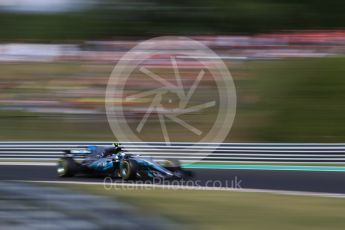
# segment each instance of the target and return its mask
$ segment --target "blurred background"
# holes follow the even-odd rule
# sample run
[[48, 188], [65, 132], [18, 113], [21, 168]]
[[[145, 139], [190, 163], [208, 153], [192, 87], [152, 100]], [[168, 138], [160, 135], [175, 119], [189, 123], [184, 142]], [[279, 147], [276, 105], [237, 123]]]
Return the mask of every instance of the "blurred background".
[[[171, 35], [187, 36], [203, 43], [217, 53], [227, 65], [234, 79], [237, 91], [237, 112], [233, 127], [226, 141], [231, 142], [344, 142], [345, 138], [345, 77], [345, 18], [343, 1], [337, 0], [330, 2], [311, 0], [245, 0], [241, 1], [223, 0], [183, 1], [123, 0], [0, 0], [0, 140], [114, 140], [105, 115], [105, 92], [107, 81], [117, 61], [138, 42], [158, 36]], [[137, 101], [124, 106], [134, 120], [141, 121], [144, 105]], [[152, 123], [145, 140], [154, 140], [161, 135], [160, 125]], [[204, 126], [214, 121], [205, 114], [195, 114], [186, 120], [202, 120]], [[163, 72], [171, 63], [163, 59], [154, 66]], [[138, 90], [145, 87], [145, 81], [139, 81], [131, 87]], [[183, 139], [190, 140], [187, 134]]]
[[[218, 54], [231, 72], [237, 90], [237, 112], [232, 129], [224, 142], [345, 142], [345, 4], [343, 0], [322, 1], [318, 0], [94, 0], [0, 0], [0, 141], [15, 140], [111, 141], [115, 138], [109, 126], [105, 110], [105, 93], [109, 77], [118, 60], [139, 42], [159, 36], [186, 36], [202, 43]], [[344, 200], [329, 197], [345, 197], [336, 194], [323, 197], [295, 195], [262, 193], [163, 189], [104, 189], [101, 178], [74, 178], [66, 184], [56, 176], [54, 163], [36, 162], [30, 166], [30, 161], [0, 165], [0, 228], [25, 229], [175, 229], [189, 228], [194, 229], [320, 229], [344, 229]], [[199, 179], [209, 175], [211, 179], [243, 179], [243, 188], [292, 189], [298, 187], [303, 191], [344, 191], [344, 178], [342, 174], [322, 172], [255, 171], [223, 170], [196, 170]], [[147, 110], [147, 100], [136, 100], [123, 104], [120, 98], [114, 98], [114, 106], [122, 106], [134, 130]], [[192, 123], [201, 130], [206, 130], [214, 121], [217, 110], [210, 109], [184, 117], [186, 123]], [[152, 116], [141, 134], [144, 141], [160, 141], [163, 133], [157, 116]], [[170, 58], [159, 57], [149, 64], [150, 70], [171, 81]], [[206, 76], [200, 92], [193, 97], [195, 104], [218, 95], [214, 85]], [[128, 95], [151, 89], [154, 85], [144, 78], [135, 78], [128, 87]], [[177, 59], [178, 64], [184, 64], [183, 83], [187, 88], [192, 86], [195, 75], [190, 72], [195, 63]], [[184, 141], [193, 141], [193, 136], [187, 132], [182, 134], [170, 120], [169, 134], [174, 134]], [[46, 185], [24, 182], [7, 182], [17, 179], [45, 180]], [[167, 109], [175, 106], [167, 100]]]

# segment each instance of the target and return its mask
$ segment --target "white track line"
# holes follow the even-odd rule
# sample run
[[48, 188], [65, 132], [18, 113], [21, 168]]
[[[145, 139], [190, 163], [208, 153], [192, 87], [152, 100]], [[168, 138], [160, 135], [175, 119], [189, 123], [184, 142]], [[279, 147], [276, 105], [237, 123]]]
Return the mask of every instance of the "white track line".
[[[123, 183], [119, 183], [115, 182], [110, 190], [112, 189], [116, 192], [116, 186], [124, 187], [139, 188], [157, 188], [162, 189], [185, 190], [193, 190], [216, 191], [227, 191], [236, 192], [259, 193], [266, 193], [282, 195], [299, 196], [327, 197], [328, 198], [345, 198], [345, 194], [335, 193], [331, 193], [309, 192], [300, 191], [280, 190], [258, 189], [239, 189], [223, 187], [212, 187], [196, 186], [198, 187], [192, 186], [167, 185], [149, 184], [139, 184]], [[69, 181], [40, 181], [28, 180], [24, 180], [20, 182], [40, 183], [61, 184], [87, 185], [100, 185], [105, 186], [104, 182], [91, 182]], [[15, 181], [20, 181], [19, 179]]]
[[[297, 158], [300, 157], [314, 157], [318, 158], [331, 157], [338, 159], [338, 158], [345, 157], [345, 152], [341, 153], [343, 154], [323, 154], [325, 155], [317, 154], [248, 154], [244, 154], [238, 153], [240, 154], [226, 153], [214, 153], [207, 155], [216, 158], [220, 158], [227, 157], [229, 158], [234, 157], [238, 157], [245, 156], [243, 157], [252, 156], [262, 156], [269, 157], [267, 156], [289, 157]], [[7, 157], [48, 157], [46, 158], [53, 157], [60, 157], [64, 155], [62, 154], [30, 154], [26, 154], [21, 152], [17, 153], [5, 153], [5, 154], [0, 152], [0, 158]], [[141, 152], [136, 153], [132, 152], [132, 154], [145, 155], [159, 156], [170, 157], [167, 155], [178, 156], [186, 157], [190, 156], [192, 157], [199, 156], [199, 158], [203, 158], [205, 157], [197, 153], [167, 153], [169, 152], [163, 153], [151, 153]], [[85, 155], [79, 154], [78, 155], [87, 157], [89, 155]]]
[[[228, 162], [232, 162], [232, 160], [241, 160], [243, 161], [248, 160], [247, 162], [253, 163], [252, 162], [263, 160], [261, 161], [268, 160], [281, 160], [281, 162], [291, 161], [295, 161], [302, 160], [306, 161], [308, 160], [316, 162], [322, 162], [327, 164], [329, 162], [324, 162], [325, 160], [328, 161], [342, 161], [342, 162], [339, 163], [344, 163], [345, 159], [345, 157], [335, 157], [331, 158], [321, 157], [270, 157], [238, 157], [236, 156], [222, 157], [206, 156], [208, 157], [196, 156], [173, 156], [169, 155], [169, 156], [163, 154], [158, 156], [154, 156], [155, 159], [164, 159], [169, 158], [169, 159], [192, 160], [197, 160], [210, 159], [208, 160], [214, 159], [223, 160], [224, 163]], [[0, 160], [6, 160], [10, 161], [15, 160], [37, 160], [41, 161], [50, 160], [57, 160], [60, 158], [49, 156], [45, 157], [44, 155], [41, 155], [41, 157], [13, 157], [1, 157], [1, 153], [0, 155]], [[151, 156], [152, 155], [146, 154], [147, 156]], [[142, 156], [144, 156], [143, 153]]]
[[[232, 164], [236, 165], [240, 164], [249, 165], [257, 164], [262, 165], [268, 164], [273, 165], [307, 165], [312, 166], [319, 163], [320, 164], [315, 166], [324, 166], [333, 165], [337, 166], [340, 165], [344, 165], [344, 163], [342, 162], [288, 162], [282, 162], [278, 161], [274, 162], [264, 161], [214, 161], [200, 161], [199, 163], [203, 164], [214, 163], [218, 163], [226, 165], [228, 164]], [[1, 161], [1, 157], [0, 160], [0, 165], [13, 165], [13, 166], [17, 165], [36, 166], [55, 166], [58, 159], [51, 158], [49, 159], [45, 159], [44, 158], [45, 162], [21, 161], [23, 162], [14, 161], [17, 160], [24, 160], [21, 158], [10, 158], [7, 160], [14, 160], [12, 161]], [[190, 160], [182, 160], [181, 163], [193, 163], [196, 161]], [[30, 160], [37, 160], [36, 158], [34, 159], [30, 158]]]
[[[337, 145], [336, 146], [328, 145], [313, 146], [297, 145], [292, 146], [286, 145], [282, 146], [278, 146], [271, 144], [266, 146], [254, 145], [251, 144], [239, 146], [223, 145], [216, 146], [210, 145], [205, 145], [201, 144], [188, 146], [178, 145], [174, 145], [175, 143], [170, 144], [172, 145], [153, 145], [145, 144], [129, 145], [123, 144], [123, 147], [129, 149], [135, 149], [137, 148], [149, 150], [152, 149], [173, 149], [171, 150], [180, 149], [186, 150], [201, 149], [209, 149], [228, 150], [226, 149], [233, 150], [254, 150], [261, 149], [284, 150], [297, 150], [301, 149], [312, 150], [331, 150], [344, 149], [345, 145], [341, 144], [341, 146]], [[84, 148], [88, 145], [93, 145], [91, 144], [82, 144], [84, 143], [70, 145], [58, 144], [20, 144], [22, 143], [7, 145], [9, 144], [3, 144], [2, 145], [0, 141], [0, 149], [18, 149], [33, 148], [50, 149], [54, 148], [54, 149], [58, 148], [64, 150], [64, 148]], [[100, 143], [99, 145], [110, 145], [108, 144]]]
[[0, 162], [0, 165], [3, 166], [56, 166], [56, 163], [50, 162]]

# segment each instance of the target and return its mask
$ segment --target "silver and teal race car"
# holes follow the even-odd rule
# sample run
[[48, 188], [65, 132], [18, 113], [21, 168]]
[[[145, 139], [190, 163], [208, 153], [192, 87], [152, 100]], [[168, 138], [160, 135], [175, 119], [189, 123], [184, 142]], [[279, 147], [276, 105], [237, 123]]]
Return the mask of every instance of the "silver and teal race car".
[[114, 144], [111, 146], [88, 146], [85, 148], [80, 148], [67, 150], [62, 158], [57, 162], [57, 174], [61, 177], [71, 177], [78, 174], [85, 174], [103, 176], [109, 176], [115, 178], [121, 178], [125, 180], [142, 179], [153, 179], [157, 178], [164, 179], [179, 179], [191, 177], [191, 172], [183, 169], [178, 160], [168, 160], [156, 161], [149, 157], [131, 154], [126, 151], [118, 144]]

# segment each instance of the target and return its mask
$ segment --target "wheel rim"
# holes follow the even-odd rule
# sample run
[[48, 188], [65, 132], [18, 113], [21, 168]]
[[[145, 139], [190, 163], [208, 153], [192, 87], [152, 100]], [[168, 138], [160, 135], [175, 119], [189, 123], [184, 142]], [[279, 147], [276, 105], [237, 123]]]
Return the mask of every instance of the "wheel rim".
[[65, 175], [65, 167], [63, 163], [64, 162], [59, 162], [58, 164], [57, 171], [58, 175], [62, 176]]
[[122, 176], [125, 176], [123, 177], [127, 176], [128, 171], [127, 167], [124, 167], [122, 170]]

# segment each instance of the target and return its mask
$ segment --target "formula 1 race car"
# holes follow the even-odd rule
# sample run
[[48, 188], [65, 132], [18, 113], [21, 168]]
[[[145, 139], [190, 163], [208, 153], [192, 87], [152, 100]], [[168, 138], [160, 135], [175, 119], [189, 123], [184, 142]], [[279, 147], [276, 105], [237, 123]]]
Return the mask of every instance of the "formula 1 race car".
[[115, 178], [121, 178], [125, 180], [140, 179], [152, 179], [156, 178], [165, 179], [179, 179], [191, 177], [191, 172], [181, 168], [179, 161], [175, 160], [170, 160], [156, 161], [149, 157], [131, 154], [122, 149], [117, 143], [112, 146], [87, 146], [86, 148], [82, 148], [67, 150], [62, 158], [57, 162], [57, 172], [60, 177], [71, 177], [77, 174], [85, 174], [105, 176], [109, 176]]

